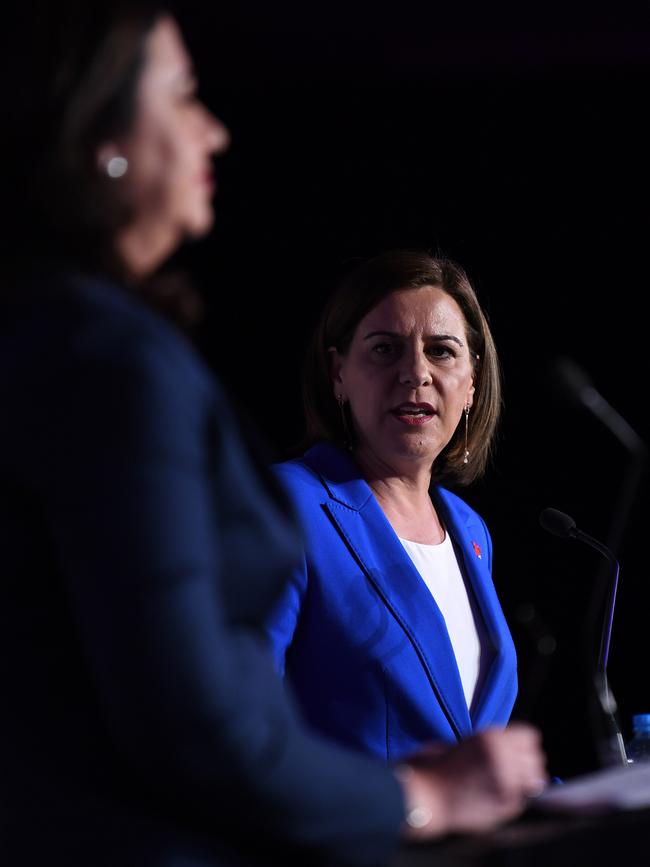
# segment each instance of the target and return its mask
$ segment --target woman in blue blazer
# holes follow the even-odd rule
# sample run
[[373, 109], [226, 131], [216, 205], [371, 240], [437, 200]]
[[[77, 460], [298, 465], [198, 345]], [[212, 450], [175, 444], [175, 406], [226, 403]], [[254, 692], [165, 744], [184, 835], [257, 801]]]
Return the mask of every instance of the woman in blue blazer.
[[417, 252], [395, 251], [357, 267], [328, 304], [312, 342], [305, 373], [304, 392], [311, 448], [301, 458], [278, 465], [278, 475], [297, 511], [305, 535], [304, 560], [266, 626], [279, 668], [291, 683], [313, 728], [338, 740], [389, 760], [399, 759], [430, 741], [454, 742], [488, 726], [507, 724], [517, 690], [515, 649], [491, 579], [492, 543], [482, 517], [440, 483], [468, 484], [484, 471], [498, 417], [500, 398], [497, 356], [488, 326], [471, 285], [458, 265]]

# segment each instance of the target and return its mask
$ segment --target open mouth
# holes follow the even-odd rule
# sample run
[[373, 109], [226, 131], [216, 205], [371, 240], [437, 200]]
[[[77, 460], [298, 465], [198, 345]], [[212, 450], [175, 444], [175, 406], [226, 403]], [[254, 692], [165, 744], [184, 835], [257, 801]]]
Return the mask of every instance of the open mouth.
[[401, 422], [411, 425], [419, 425], [424, 424], [432, 419], [434, 415], [433, 407], [429, 404], [425, 403], [415, 403], [407, 402], [398, 406], [391, 410], [391, 414]]

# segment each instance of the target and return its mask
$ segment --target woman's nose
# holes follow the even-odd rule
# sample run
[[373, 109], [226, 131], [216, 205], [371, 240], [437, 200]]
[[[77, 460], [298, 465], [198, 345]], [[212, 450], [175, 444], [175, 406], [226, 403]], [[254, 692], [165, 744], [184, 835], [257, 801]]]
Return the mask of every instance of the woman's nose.
[[413, 353], [406, 356], [403, 361], [399, 374], [399, 379], [401, 383], [415, 388], [432, 384], [432, 378], [429, 366], [425, 357], [420, 353]]
[[224, 153], [229, 147], [231, 138], [229, 130], [222, 121], [221, 121], [206, 108], [204, 108], [205, 134], [205, 141], [210, 153], [215, 155]]

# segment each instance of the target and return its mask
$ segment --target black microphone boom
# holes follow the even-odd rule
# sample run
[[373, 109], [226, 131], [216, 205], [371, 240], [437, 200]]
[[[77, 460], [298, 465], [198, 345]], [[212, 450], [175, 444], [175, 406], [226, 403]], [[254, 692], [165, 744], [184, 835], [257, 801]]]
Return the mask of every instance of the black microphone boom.
[[569, 399], [581, 405], [596, 417], [616, 438], [630, 455], [642, 460], [646, 457], [647, 449], [643, 441], [632, 427], [595, 387], [584, 370], [575, 362], [571, 359], [566, 357], [559, 357], [554, 360], [553, 369], [556, 379]]
[[607, 562], [597, 574], [596, 588], [585, 622], [590, 631], [598, 616], [597, 612], [606, 596], [598, 660], [594, 677], [600, 706], [610, 727], [610, 751], [625, 763], [625, 750], [614, 712], [616, 707], [610, 692], [606, 674], [619, 572], [619, 565], [615, 555], [619, 548], [627, 522], [636, 498], [646, 466], [647, 448], [644, 442], [627, 422], [597, 390], [585, 372], [571, 358], [555, 358], [552, 367], [555, 381], [565, 396], [585, 409], [614, 436], [626, 453], [627, 459], [618, 495], [613, 505], [610, 524], [605, 545], [577, 528], [572, 518], [554, 509], [545, 509], [540, 518], [543, 527], [552, 533], [565, 538], [574, 538], [587, 544], [599, 551]]
[[620, 567], [618, 562], [612, 551], [605, 545], [577, 528], [576, 523], [570, 516], [556, 509], [546, 508], [540, 514], [539, 518], [541, 526], [549, 532], [562, 538], [573, 538], [583, 542], [598, 551], [609, 561], [612, 570], [612, 578], [610, 582], [609, 593], [601, 638], [597, 670], [606, 673], [611, 639], [611, 634]]
[[556, 357], [551, 363], [551, 370], [555, 381], [566, 398], [573, 403], [583, 407], [612, 434], [623, 448], [628, 458], [628, 464], [623, 476], [618, 498], [612, 510], [612, 520], [607, 536], [607, 546], [613, 551], [618, 551], [624, 531], [641, 483], [647, 460], [647, 445], [626, 420], [603, 396], [595, 387], [586, 372], [574, 361], [567, 357]]
[[605, 764], [610, 764], [613, 756], [617, 762], [627, 765], [627, 758], [622, 735], [615, 716], [616, 705], [607, 681], [607, 668], [620, 567], [617, 559], [609, 548], [589, 535], [578, 529], [573, 518], [558, 510], [546, 507], [539, 515], [540, 525], [549, 532], [562, 538], [573, 538], [586, 544], [598, 551], [607, 559], [610, 565], [610, 577], [608, 597], [602, 629], [597, 665], [594, 679], [600, 706], [608, 722], [611, 731], [603, 759]]

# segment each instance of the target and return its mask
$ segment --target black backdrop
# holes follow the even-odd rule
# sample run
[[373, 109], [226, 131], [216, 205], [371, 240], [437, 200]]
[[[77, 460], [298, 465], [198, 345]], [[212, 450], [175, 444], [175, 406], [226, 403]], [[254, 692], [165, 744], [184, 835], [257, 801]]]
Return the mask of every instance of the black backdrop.
[[[647, 442], [646, 382], [649, 350], [646, 326], [649, 134], [646, 119], [650, 78], [650, 35], [638, 22], [588, 21], [510, 21], [501, 25], [461, 8], [452, 16], [431, 5], [426, 13], [401, 3], [379, 10], [323, 4], [274, 6], [257, 2], [230, 8], [183, 4], [179, 14], [198, 67], [204, 99], [232, 130], [232, 148], [218, 163], [217, 224], [210, 238], [180, 254], [206, 295], [207, 317], [202, 338], [205, 354], [249, 422], [267, 442], [272, 457], [281, 458], [300, 437], [299, 377], [305, 343], [327, 292], [351, 260], [394, 246], [422, 246], [443, 251], [465, 265], [489, 314], [503, 363], [506, 411], [495, 462], [485, 480], [463, 494], [487, 519], [495, 542], [494, 577], [519, 650], [522, 698], [515, 712], [542, 726], [552, 772], [567, 777], [596, 767], [588, 717], [589, 664], [597, 655], [598, 629], [587, 626], [589, 654], [584, 652], [585, 625], [600, 571], [599, 557], [587, 548], [549, 536], [538, 527], [538, 512], [549, 504], [570, 513], [584, 530], [601, 539], [609, 538], [629, 460], [619, 443], [584, 410], [563, 401], [547, 367], [558, 354], [572, 357]], [[629, 738], [632, 713], [650, 711], [650, 655], [645, 640], [648, 630], [646, 478], [626, 525], [620, 551], [622, 570], [609, 671], [625, 736]], [[535, 650], [539, 636], [554, 635], [557, 647], [546, 659]], [[537, 618], [523, 622], [532, 605]]]

